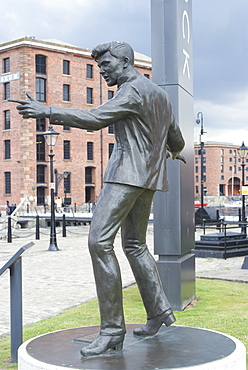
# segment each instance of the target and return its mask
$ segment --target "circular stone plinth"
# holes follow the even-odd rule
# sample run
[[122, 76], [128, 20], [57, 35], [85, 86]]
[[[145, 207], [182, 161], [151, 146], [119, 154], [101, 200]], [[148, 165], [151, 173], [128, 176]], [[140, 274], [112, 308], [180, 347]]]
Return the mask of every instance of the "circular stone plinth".
[[80, 354], [80, 349], [85, 346], [89, 345], [98, 335], [100, 328], [96, 326], [76, 328], [49, 333], [32, 339], [22, 344], [18, 351], [18, 370], [57, 370], [61, 369], [108, 370], [151, 370], [158, 369], [162, 370], [169, 369], [193, 369], [210, 370], [214, 369], [223, 370], [245, 370], [246, 366], [246, 352], [245, 347], [242, 342], [232, 337], [218, 332], [190, 327], [185, 327], [172, 325], [171, 327], [162, 326], [158, 333], [154, 337], [144, 338], [135, 337], [132, 333], [133, 329], [142, 325], [127, 325], [127, 332], [124, 343], [123, 350], [119, 352], [109, 351], [102, 355], [88, 358], [82, 358]]

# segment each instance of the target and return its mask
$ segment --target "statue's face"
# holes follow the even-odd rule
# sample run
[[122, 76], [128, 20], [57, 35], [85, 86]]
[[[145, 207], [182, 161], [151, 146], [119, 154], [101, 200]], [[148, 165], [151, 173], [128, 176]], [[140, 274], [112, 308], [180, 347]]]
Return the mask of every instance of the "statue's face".
[[100, 69], [100, 74], [102, 75], [106, 82], [108, 86], [113, 86], [117, 84], [117, 81], [119, 77], [123, 75], [125, 66], [125, 61], [119, 58], [117, 58], [111, 55], [110, 52], [106, 52], [99, 57], [98, 61], [98, 65]]

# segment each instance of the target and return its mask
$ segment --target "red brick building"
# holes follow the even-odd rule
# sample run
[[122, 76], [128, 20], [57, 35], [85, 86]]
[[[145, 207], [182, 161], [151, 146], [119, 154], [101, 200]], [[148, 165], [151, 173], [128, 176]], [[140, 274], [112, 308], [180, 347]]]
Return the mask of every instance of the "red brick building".
[[[105, 81], [101, 81], [97, 65], [90, 55], [92, 52], [57, 40], [37, 40], [33, 37], [27, 37], [9, 42], [0, 45], [1, 72], [0, 77], [0, 140], [1, 144], [0, 157], [0, 205], [6, 204], [7, 199], [11, 203], [17, 204], [27, 196], [33, 200], [33, 204], [42, 205], [49, 202], [49, 178], [48, 149], [45, 144], [43, 133], [48, 127], [49, 123], [47, 119], [34, 120], [30, 119], [22, 119], [15, 108], [15, 104], [7, 101], [8, 98], [26, 99], [25, 92], [27, 91], [38, 100], [45, 104], [71, 108], [88, 109], [96, 107], [112, 97], [115, 92], [115, 87], [108, 88]], [[72, 128], [57, 126], [53, 128], [60, 133], [54, 151], [54, 167], [57, 173], [56, 177], [59, 198], [69, 198], [72, 204], [82, 205], [86, 202], [95, 201], [100, 192], [103, 176], [114, 143], [113, 126], [94, 132]], [[151, 59], [141, 54], [135, 53], [135, 67], [143, 74], [151, 79]], [[68, 177], [63, 177], [66, 172]]]
[[[241, 160], [238, 153], [237, 148], [242, 145], [235, 145], [227, 143], [213, 142], [204, 142], [203, 167], [203, 177], [204, 195], [211, 196], [225, 196], [240, 195], [242, 180]], [[201, 164], [200, 145], [194, 144], [195, 154], [195, 196], [200, 198], [201, 186]], [[245, 169], [245, 180], [248, 184], [248, 165]], [[246, 158], [246, 164], [248, 161]]]

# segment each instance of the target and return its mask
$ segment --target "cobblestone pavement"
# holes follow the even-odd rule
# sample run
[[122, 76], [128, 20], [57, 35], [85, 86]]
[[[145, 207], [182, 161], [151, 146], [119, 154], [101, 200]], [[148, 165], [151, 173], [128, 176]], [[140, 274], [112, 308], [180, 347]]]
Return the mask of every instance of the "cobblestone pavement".
[[[95, 286], [90, 257], [87, 246], [88, 226], [72, 226], [67, 228], [67, 237], [63, 238], [59, 228], [57, 236], [59, 251], [52, 252], [48, 251], [49, 243], [49, 229], [41, 229], [40, 240], [35, 240], [35, 234], [34, 229], [14, 230], [12, 243], [7, 243], [3, 233], [0, 242], [0, 266], [1, 268], [18, 249], [31, 241], [36, 244], [23, 253], [22, 260], [23, 314], [23, 324], [27, 325], [58, 314], [64, 310], [90, 300], [96, 296]], [[245, 257], [238, 257], [225, 260], [209, 258], [196, 258], [196, 277], [231, 280], [248, 283], [248, 270], [240, 270]], [[10, 332], [10, 304], [9, 297], [10, 281], [9, 270], [0, 277], [0, 294], [1, 298], [0, 311], [0, 336]], [[115, 249], [122, 273], [123, 287], [135, 283], [131, 270], [122, 250], [120, 240], [120, 235], [118, 233], [115, 244]], [[153, 232], [152, 225], [148, 226], [147, 241], [151, 252], [153, 249]]]

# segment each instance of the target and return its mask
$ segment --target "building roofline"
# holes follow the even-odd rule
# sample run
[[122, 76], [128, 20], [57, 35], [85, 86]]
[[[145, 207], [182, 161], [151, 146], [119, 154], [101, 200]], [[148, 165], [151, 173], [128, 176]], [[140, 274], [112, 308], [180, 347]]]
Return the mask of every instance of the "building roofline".
[[[0, 45], [0, 52], [14, 48], [25, 46], [41, 48], [45, 48], [50, 50], [54, 50], [64, 52], [75, 53], [89, 57], [91, 57], [91, 50], [81, 48], [63, 41], [52, 39], [42, 40], [38, 40], [33, 36], [26, 36], [19, 39], [14, 40], [1, 44]], [[135, 51], [135, 65], [138, 66], [151, 68], [152, 66], [151, 58]]]
[[[204, 142], [204, 146], [206, 146], [225, 147], [225, 146], [228, 147], [238, 148], [241, 145], [237, 145], [229, 142], [224, 142], [210, 141], [206, 141], [208, 142]], [[200, 143], [196, 142], [194, 142], [194, 146], [200, 146]]]

